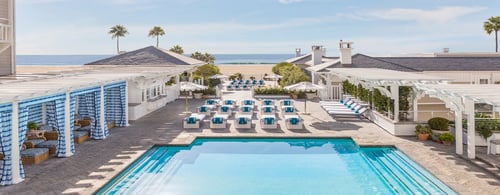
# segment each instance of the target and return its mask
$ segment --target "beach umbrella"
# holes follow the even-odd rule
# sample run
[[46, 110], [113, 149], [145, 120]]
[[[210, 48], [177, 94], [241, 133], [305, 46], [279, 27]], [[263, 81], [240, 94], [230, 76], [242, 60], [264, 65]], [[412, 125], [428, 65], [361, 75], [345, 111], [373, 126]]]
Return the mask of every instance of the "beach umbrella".
[[[190, 82], [180, 82], [180, 90], [183, 91], [191, 91], [207, 89], [209, 87], [201, 85]], [[187, 92], [186, 95], [186, 112], [184, 113], [188, 114], [189, 113], [188, 110], [189, 105], [187, 96]]]
[[208, 77], [211, 79], [223, 79], [228, 78], [228, 76], [221, 74], [217, 74], [212, 76]]
[[[319, 85], [314, 84], [310, 82], [301, 82], [296, 84], [295, 84], [284, 87], [284, 89], [289, 90], [303, 91], [312, 90], [321, 90], [325, 87], [323, 87]], [[305, 97], [304, 108], [304, 113], [307, 113], [306, 110], [307, 97], [306, 99]]]
[[273, 75], [269, 75], [264, 77], [264, 78], [271, 79], [276, 81], [276, 86], [277, 84], [277, 80], [283, 77], [283, 76], [275, 74]]

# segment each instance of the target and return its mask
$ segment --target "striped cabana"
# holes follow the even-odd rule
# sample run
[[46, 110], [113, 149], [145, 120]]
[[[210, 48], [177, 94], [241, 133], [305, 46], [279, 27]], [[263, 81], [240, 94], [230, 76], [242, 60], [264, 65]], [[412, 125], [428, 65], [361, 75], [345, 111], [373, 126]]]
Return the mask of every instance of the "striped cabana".
[[107, 85], [104, 87], [105, 91], [105, 97], [104, 101], [105, 107], [105, 119], [106, 123], [110, 122], [114, 122], [115, 126], [123, 127], [127, 125], [126, 116], [126, 82], [121, 82]]
[[4, 159], [0, 163], [0, 185], [8, 185], [12, 184], [12, 162], [11, 155], [12, 151], [11, 128], [11, 122], [12, 104], [1, 104], [0, 107], [0, 152], [4, 155]]
[[28, 117], [28, 121], [33, 121], [38, 124], [43, 124], [46, 122], [44, 121], [43, 120], [43, 105], [41, 102], [40, 104], [32, 105], [33, 106], [28, 106], [28, 113], [29, 111]]
[[103, 139], [109, 135], [108, 129], [106, 125], [101, 125], [101, 114], [105, 112], [104, 108], [101, 108], [101, 99], [102, 87], [93, 87], [79, 90], [71, 92], [71, 103], [72, 110], [70, 111], [71, 115], [71, 121], [74, 121], [74, 115], [75, 111], [74, 105], [76, 101], [77, 95], [79, 102], [79, 109], [86, 111], [87, 117], [91, 118], [91, 137], [94, 139]]

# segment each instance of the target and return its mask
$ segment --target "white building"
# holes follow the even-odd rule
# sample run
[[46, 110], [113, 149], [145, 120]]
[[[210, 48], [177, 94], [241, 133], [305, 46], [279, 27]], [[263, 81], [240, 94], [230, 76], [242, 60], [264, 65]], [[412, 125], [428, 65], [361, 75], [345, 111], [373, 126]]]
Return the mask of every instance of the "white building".
[[7, 75], [15, 73], [15, 0], [0, 0], [0, 75]]

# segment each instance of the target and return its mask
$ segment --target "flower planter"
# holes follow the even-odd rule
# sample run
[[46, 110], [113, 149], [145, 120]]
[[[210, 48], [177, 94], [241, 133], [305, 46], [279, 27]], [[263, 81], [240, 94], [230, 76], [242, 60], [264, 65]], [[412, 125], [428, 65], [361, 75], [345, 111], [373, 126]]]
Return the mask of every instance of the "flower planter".
[[194, 97], [194, 99], [201, 99], [203, 94], [204, 93], [193, 93]]
[[418, 134], [418, 138], [420, 141], [424, 141], [428, 140], [429, 134]]

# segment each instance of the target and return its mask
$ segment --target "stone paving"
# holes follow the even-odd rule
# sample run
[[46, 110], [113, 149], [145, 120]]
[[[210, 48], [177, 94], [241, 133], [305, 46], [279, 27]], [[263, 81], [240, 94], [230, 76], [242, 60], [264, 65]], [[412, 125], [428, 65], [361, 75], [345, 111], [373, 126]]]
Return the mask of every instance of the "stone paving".
[[[186, 130], [182, 129], [182, 113], [185, 109], [184, 100], [177, 100], [133, 123], [128, 127], [112, 129], [109, 137], [104, 140], [92, 140], [76, 145], [77, 154], [68, 158], [60, 158], [52, 157], [38, 165], [32, 166], [25, 166], [26, 177], [25, 181], [19, 184], [0, 188], [0, 194], [90, 194], [102, 186], [134, 160], [155, 144], [190, 144], [197, 136], [244, 137], [351, 137], [360, 145], [394, 145], [413, 159], [460, 194], [500, 194], [500, 182], [493, 175], [469, 161], [455, 155], [453, 147], [435, 143], [430, 141], [420, 142], [414, 137], [394, 137], [367, 120], [360, 120], [355, 118], [334, 120], [320, 108], [319, 103], [307, 102], [307, 110], [312, 115], [301, 115], [305, 121], [305, 130], [289, 130], [285, 128], [284, 120], [279, 120], [279, 128], [275, 130], [264, 130], [260, 128], [258, 117], [254, 117], [252, 129], [244, 130], [236, 129], [232, 126], [233, 121], [229, 120], [229, 129], [214, 130], [208, 129], [208, 121], [204, 123], [200, 129]], [[241, 99], [249, 96], [250, 92], [225, 92], [224, 97], [235, 99]], [[195, 107], [202, 104], [202, 100], [191, 100], [191, 111], [195, 111]], [[296, 102], [296, 107], [299, 111], [303, 111], [304, 102]]]

